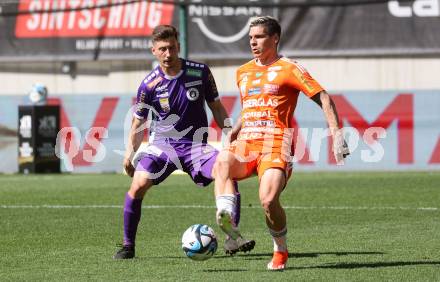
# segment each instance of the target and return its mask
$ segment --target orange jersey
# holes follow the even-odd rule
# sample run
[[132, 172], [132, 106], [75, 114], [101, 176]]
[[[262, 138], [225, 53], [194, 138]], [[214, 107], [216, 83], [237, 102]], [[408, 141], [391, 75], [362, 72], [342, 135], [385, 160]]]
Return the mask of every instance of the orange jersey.
[[310, 75], [301, 65], [285, 57], [282, 57], [270, 65], [265, 66], [257, 64], [255, 59], [241, 66], [237, 71], [237, 84], [239, 88], [242, 106], [242, 111], [241, 115], [242, 123], [242, 127], [237, 140], [251, 140], [255, 144], [268, 144], [262, 147], [269, 147], [273, 150], [282, 147], [283, 144], [290, 148], [292, 138], [291, 131], [286, 129], [292, 128], [291, 119], [297, 103], [299, 92], [302, 92], [310, 98], [324, 89]]

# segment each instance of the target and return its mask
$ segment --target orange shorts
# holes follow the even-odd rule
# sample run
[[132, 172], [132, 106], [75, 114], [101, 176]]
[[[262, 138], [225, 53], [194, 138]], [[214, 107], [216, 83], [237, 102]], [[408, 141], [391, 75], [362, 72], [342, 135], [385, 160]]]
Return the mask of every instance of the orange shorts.
[[278, 168], [284, 171], [286, 176], [286, 183], [292, 173], [292, 163], [290, 159], [290, 154], [282, 152], [281, 148], [273, 147], [264, 147], [263, 142], [254, 141], [250, 142], [245, 140], [236, 140], [230, 144], [228, 151], [234, 154], [235, 158], [239, 161], [246, 164], [246, 176], [239, 179], [249, 178], [252, 175], [257, 174], [260, 180], [266, 170], [270, 168]]

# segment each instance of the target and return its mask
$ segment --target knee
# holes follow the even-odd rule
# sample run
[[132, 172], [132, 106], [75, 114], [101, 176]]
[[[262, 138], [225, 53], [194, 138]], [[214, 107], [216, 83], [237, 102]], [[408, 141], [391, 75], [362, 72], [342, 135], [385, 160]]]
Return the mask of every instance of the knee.
[[142, 199], [148, 190], [153, 184], [151, 180], [147, 178], [138, 178], [134, 177], [130, 187], [130, 189], [129, 193], [133, 198]]
[[270, 213], [271, 209], [272, 211], [274, 207], [278, 206], [278, 199], [277, 199], [273, 197], [267, 196], [263, 196], [265, 197], [261, 197], [260, 200], [261, 205], [266, 213]]
[[261, 205], [266, 213], [270, 211], [271, 209], [272, 203], [274, 203], [270, 200], [264, 199], [259, 201], [261, 202]]
[[219, 159], [215, 162], [213, 170], [213, 175], [215, 179], [226, 179], [230, 177], [230, 175], [229, 170], [230, 170], [229, 166], [229, 162], [226, 160], [219, 160]]

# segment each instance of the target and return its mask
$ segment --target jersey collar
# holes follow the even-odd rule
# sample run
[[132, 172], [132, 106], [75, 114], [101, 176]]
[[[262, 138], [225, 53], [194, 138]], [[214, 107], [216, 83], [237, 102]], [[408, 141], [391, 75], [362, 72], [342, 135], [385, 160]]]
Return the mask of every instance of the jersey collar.
[[254, 59], [255, 64], [258, 66], [262, 67], [266, 67], [271, 65], [277, 62], [282, 58], [284, 57], [281, 55], [279, 55], [275, 60], [268, 64], [262, 64], [256, 59]]
[[169, 80], [173, 80], [178, 78], [184, 73], [185, 63], [183, 59], [179, 59], [181, 60], [181, 69], [175, 76], [171, 76], [164, 73], [160, 66], [158, 66], [159, 71], [162, 76], [166, 79]]

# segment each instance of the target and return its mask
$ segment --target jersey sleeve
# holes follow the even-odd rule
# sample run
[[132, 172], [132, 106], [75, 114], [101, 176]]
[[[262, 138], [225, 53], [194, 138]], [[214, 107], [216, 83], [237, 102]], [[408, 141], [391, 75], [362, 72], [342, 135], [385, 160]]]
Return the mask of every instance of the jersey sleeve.
[[215, 80], [209, 68], [207, 68], [205, 80], [204, 82], [205, 86], [205, 99], [208, 103], [219, 99], [219, 95], [216, 84]]
[[144, 82], [139, 87], [137, 92], [136, 103], [135, 109], [133, 114], [135, 118], [140, 119], [145, 119], [148, 117], [149, 109], [149, 105], [147, 88]]
[[312, 77], [306, 69], [297, 63], [294, 63], [292, 69], [291, 81], [294, 85], [294, 87], [302, 92], [307, 96], [310, 98], [322, 91], [324, 90], [322, 86]]
[[235, 76], [235, 80], [237, 88], [241, 87], [240, 86], [240, 69], [239, 67], [236, 71]]
[[239, 95], [241, 103], [243, 102], [243, 97], [244, 93], [246, 90], [246, 81], [243, 81], [248, 79], [246, 78], [244, 78], [242, 74], [243, 73], [240, 66], [240, 68], [237, 69], [236, 74], [236, 85], [238, 89], [239, 93]]

